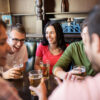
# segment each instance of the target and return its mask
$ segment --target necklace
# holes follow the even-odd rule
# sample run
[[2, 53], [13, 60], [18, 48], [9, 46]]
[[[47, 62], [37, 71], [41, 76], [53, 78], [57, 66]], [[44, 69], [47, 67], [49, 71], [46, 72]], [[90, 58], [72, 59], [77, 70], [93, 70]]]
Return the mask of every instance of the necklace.
[[49, 46], [49, 52], [50, 50], [51, 54], [56, 55], [60, 54], [62, 51], [62, 49], [60, 48], [55, 48], [53, 51]]

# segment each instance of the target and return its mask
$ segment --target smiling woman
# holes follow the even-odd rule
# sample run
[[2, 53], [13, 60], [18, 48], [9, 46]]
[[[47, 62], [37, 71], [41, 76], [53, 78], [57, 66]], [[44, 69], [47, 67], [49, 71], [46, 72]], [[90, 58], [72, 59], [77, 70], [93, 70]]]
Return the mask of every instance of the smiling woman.
[[51, 75], [53, 67], [58, 60], [61, 56], [63, 53], [63, 52], [66, 48], [66, 44], [64, 38], [63, 32], [61, 27], [59, 23], [52, 22], [48, 22], [45, 27], [44, 31], [45, 31], [43, 35], [43, 40], [39, 45], [36, 52], [35, 67], [35, 69], [41, 69], [40, 65], [40, 61], [44, 61], [43, 62], [45, 65], [47, 60], [51, 63], [50, 64], [49, 72]]
[[48, 41], [50, 45], [57, 43], [56, 42], [56, 34], [55, 30], [53, 26], [48, 26], [46, 29], [46, 38]]

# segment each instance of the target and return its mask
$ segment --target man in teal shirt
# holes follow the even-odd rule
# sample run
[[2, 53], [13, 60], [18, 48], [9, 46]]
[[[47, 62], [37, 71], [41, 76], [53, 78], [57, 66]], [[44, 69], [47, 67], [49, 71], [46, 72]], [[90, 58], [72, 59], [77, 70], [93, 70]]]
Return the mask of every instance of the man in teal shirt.
[[66, 75], [66, 74], [65, 70], [66, 72], [69, 68], [70, 63], [74, 63], [72, 64], [80, 66], [85, 66], [86, 68], [86, 74], [89, 75], [93, 75], [91, 76], [95, 75], [95, 73], [91, 66], [91, 64], [87, 57], [84, 49], [85, 45], [84, 44], [85, 42], [84, 33], [86, 34], [88, 31], [86, 27], [87, 27], [87, 23], [86, 20], [83, 24], [82, 29], [82, 34], [81, 32], [82, 40], [84, 41], [75, 42], [71, 44], [67, 47], [65, 51], [61, 57], [55, 65], [53, 69], [53, 74], [57, 76], [62, 79], [64, 79]]

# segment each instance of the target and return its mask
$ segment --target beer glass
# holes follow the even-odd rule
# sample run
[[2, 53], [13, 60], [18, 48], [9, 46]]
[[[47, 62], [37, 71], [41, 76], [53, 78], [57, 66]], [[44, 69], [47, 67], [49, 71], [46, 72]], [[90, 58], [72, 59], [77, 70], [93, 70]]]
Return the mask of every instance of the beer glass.
[[46, 60], [46, 64], [47, 70], [47, 79], [49, 79], [50, 67], [50, 61], [48, 60]]
[[[74, 75], [85, 76], [86, 76], [86, 70], [85, 66], [81, 66], [75, 65], [77, 66], [73, 66], [73, 70], [77, 72], [75, 73], [74, 74]], [[78, 74], [78, 72], [79, 72], [79, 73]]]
[[[40, 84], [42, 76], [42, 71], [40, 70], [33, 70], [29, 72], [29, 81], [31, 86], [36, 87]], [[36, 93], [33, 91], [31, 91], [31, 95], [36, 96]]]
[[45, 79], [49, 79], [49, 72], [50, 66], [50, 62], [47, 60], [45, 64], [41, 61], [40, 62], [40, 67], [42, 71], [43, 75], [43, 76]]
[[20, 78], [23, 78], [23, 68], [24, 70], [23, 65], [24, 67], [23, 62], [21, 59], [17, 62], [15, 61], [13, 61], [14, 66], [12, 67], [20, 68], [21, 74]]

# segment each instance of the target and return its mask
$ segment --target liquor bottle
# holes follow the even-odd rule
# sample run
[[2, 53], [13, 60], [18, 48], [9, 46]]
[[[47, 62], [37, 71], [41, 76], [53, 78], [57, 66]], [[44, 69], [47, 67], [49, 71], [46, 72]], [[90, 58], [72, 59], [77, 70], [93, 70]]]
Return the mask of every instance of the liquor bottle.
[[65, 12], [65, 0], [61, 0], [61, 12]]
[[69, 10], [69, 4], [68, 0], [61, 0], [61, 12], [68, 12]]

